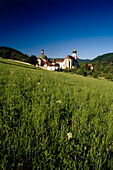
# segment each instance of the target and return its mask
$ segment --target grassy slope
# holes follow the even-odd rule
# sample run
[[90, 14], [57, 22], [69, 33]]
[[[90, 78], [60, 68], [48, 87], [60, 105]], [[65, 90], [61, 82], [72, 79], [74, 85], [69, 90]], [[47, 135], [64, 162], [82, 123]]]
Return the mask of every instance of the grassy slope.
[[[89, 169], [106, 169], [112, 167], [112, 157], [111, 157], [113, 149], [112, 143], [113, 139], [113, 129], [112, 125], [113, 121], [113, 83], [106, 80], [99, 80], [66, 73], [60, 73], [34, 69], [28, 69], [17, 66], [1, 63], [0, 64], [0, 86], [1, 92], [0, 96], [1, 108], [1, 121], [0, 125], [1, 135], [1, 166], [7, 169], [15, 168], [28, 169], [47, 169], [64, 167], [64, 169], [82, 169], [80, 168]], [[72, 139], [68, 140], [67, 135], [68, 131], [72, 133]]]
[[[29, 65], [25, 63], [24, 65], [24, 62], [23, 63], [19, 63], [19, 61], [17, 62], [15, 60], [7, 60], [7, 59], [0, 58], [0, 63], [8, 64], [8, 65], [15, 65], [16, 66], [24, 67], [24, 68], [32, 68], [32, 69], [37, 69], [36, 67], [33, 66], [33, 65]], [[21, 62], [21, 61], [20, 61]], [[39, 68], [38, 69], [39, 69]]]

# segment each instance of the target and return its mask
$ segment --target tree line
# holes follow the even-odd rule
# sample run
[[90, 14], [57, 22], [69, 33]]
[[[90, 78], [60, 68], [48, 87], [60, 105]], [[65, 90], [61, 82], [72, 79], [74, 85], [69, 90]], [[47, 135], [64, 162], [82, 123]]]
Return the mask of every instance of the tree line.
[[3, 48], [1, 49], [0, 50], [0, 57], [7, 59], [9, 59], [21, 61], [30, 63], [34, 65], [38, 64], [37, 63], [37, 57], [34, 55], [28, 56], [30, 55], [24, 54], [16, 50], [8, 48]]
[[79, 66], [80, 66], [79, 68], [75, 67], [74, 69], [67, 69], [61, 71], [67, 72], [74, 73], [85, 76], [90, 76], [95, 78], [104, 77], [102, 78], [113, 80], [113, 64], [111, 63], [107, 63], [106, 65], [103, 61], [102, 63], [98, 61], [92, 63], [93, 67], [93, 69], [92, 71], [88, 65], [90, 63], [80, 63], [79, 61]]

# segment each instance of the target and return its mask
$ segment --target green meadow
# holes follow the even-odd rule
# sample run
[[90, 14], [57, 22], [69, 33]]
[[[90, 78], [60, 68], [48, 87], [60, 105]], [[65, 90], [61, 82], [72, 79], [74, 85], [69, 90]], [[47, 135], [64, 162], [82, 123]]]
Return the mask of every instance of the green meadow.
[[[8, 62], [5, 60], [0, 59], [0, 137], [0, 168], [4, 170], [20, 170], [51, 169], [64, 169], [68, 170], [89, 169], [93, 170], [108, 169], [113, 169], [113, 82], [106, 80], [100, 80], [88, 77], [85, 77], [69, 73], [47, 71], [36, 68], [35, 70], [33, 66], [26, 66], [23, 64], [15, 65], [14, 62]], [[68, 137], [67, 133], [71, 134], [70, 138]]]

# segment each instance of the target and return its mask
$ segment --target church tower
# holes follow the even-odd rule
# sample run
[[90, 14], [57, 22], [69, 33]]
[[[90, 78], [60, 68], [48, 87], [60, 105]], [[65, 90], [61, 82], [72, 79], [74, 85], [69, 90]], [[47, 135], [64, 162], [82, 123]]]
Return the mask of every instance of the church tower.
[[74, 60], [77, 60], [77, 52], [74, 48], [72, 56], [76, 59]]
[[44, 53], [44, 49], [42, 49], [41, 52], [42, 56]]

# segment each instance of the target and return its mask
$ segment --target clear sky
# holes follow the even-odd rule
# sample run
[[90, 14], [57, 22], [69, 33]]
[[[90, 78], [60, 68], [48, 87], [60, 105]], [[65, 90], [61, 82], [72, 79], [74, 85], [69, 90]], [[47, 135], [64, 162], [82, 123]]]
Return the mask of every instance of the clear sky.
[[0, 46], [5, 46], [17, 49], [18, 50], [29, 55], [33, 54], [34, 55], [39, 56], [42, 48], [45, 50], [45, 54], [49, 57], [60, 58], [64, 58], [69, 54], [70, 56], [74, 47], [77, 51], [78, 58], [85, 59], [92, 59], [104, 53], [113, 52], [113, 0], [0, 0]]

